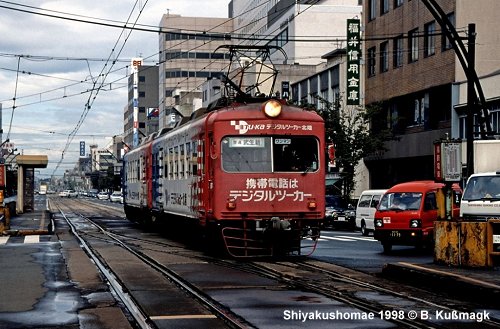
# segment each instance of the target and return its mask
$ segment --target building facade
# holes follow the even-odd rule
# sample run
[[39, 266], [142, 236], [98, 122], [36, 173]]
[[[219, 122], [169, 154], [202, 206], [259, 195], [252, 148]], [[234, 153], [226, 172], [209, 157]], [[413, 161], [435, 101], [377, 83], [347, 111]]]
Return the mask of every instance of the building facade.
[[321, 0], [317, 1], [299, 0], [273, 0], [269, 1], [259, 0], [232, 0], [230, 6], [230, 15], [235, 18], [234, 23], [235, 35], [239, 36], [242, 44], [265, 44], [282, 47], [287, 56], [286, 60], [281, 53], [277, 51], [273, 53], [273, 60], [279, 61], [284, 64], [298, 64], [315, 65], [325, 61], [320, 57], [334, 49], [346, 47], [346, 19], [360, 17], [362, 8], [360, 0]]
[[[434, 179], [433, 142], [446, 136], [466, 138], [463, 127], [465, 115], [463, 105], [466, 101], [465, 75], [450, 42], [435, 19], [422, 1], [402, 0], [366, 0], [363, 7], [364, 19], [365, 105], [379, 107], [379, 117], [372, 125], [371, 130], [389, 129], [394, 134], [394, 140], [386, 143], [387, 151], [378, 153], [366, 158], [365, 162], [370, 172], [370, 188], [387, 188], [398, 182], [422, 179]], [[476, 70], [482, 82], [487, 85], [491, 84], [487, 77], [495, 74], [498, 69], [498, 29], [495, 25], [496, 16], [500, 9], [500, 3], [494, 0], [483, 0], [479, 3], [463, 0], [438, 0], [440, 6], [461, 36], [464, 37], [468, 23], [477, 23]], [[487, 87], [488, 97], [493, 102], [500, 92]]]
[[[216, 52], [217, 48], [221, 46], [231, 44], [230, 36], [233, 29], [232, 21], [226, 18], [184, 17], [177, 15], [164, 14], [159, 25], [164, 32], [159, 37], [160, 62], [159, 69], [159, 123], [160, 129], [171, 125], [170, 119], [172, 114], [177, 112], [184, 116], [189, 116], [192, 111], [192, 106], [180, 106], [187, 103], [175, 96], [184, 95], [194, 92], [201, 95], [201, 85], [210, 78], [218, 77], [225, 72], [229, 62], [228, 52], [221, 49]], [[201, 96], [199, 97], [201, 106]]]
[[133, 146], [134, 105], [138, 108], [138, 123], [139, 139], [158, 131], [158, 80], [159, 75], [157, 66], [150, 66], [144, 65], [139, 67], [138, 71], [137, 88], [137, 104], [134, 104], [134, 76], [131, 74], [128, 80], [128, 100], [127, 105], [124, 109], [124, 131], [123, 142], [131, 147]]

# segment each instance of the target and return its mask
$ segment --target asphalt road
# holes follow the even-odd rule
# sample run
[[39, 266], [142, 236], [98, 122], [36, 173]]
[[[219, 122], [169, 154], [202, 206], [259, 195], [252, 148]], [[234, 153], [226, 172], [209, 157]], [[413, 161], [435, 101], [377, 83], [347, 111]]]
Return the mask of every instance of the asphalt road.
[[384, 264], [404, 261], [418, 264], [429, 263], [433, 262], [433, 255], [432, 250], [420, 249], [409, 246], [394, 246], [391, 254], [384, 254], [382, 246], [379, 241], [373, 239], [373, 235], [366, 236], [362, 236], [359, 231], [337, 230], [330, 229], [322, 231], [320, 240], [316, 250], [311, 257], [367, 273], [374, 274], [381, 273]]

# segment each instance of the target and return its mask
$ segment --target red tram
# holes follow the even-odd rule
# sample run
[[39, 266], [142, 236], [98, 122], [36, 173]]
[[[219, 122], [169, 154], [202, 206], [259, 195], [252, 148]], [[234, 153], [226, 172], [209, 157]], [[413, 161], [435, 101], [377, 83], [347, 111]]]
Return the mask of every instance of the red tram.
[[[314, 250], [325, 211], [325, 179], [326, 153], [324, 121], [316, 112], [288, 105], [283, 101], [272, 98], [254, 97], [245, 97], [243, 101], [237, 99], [222, 106], [196, 110], [188, 121], [171, 130], [165, 129], [125, 155], [124, 160], [124, 205], [127, 218], [133, 221], [172, 223], [176, 221], [193, 221], [204, 230], [206, 236], [223, 242], [229, 254], [236, 257], [270, 255], [306, 254]], [[311, 239], [306, 243], [301, 242], [305, 239]]]

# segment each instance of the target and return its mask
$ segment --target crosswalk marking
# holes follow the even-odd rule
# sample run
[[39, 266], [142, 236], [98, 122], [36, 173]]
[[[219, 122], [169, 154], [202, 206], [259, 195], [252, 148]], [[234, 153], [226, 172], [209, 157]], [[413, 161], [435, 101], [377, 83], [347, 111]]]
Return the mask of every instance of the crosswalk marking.
[[373, 238], [361, 237], [356, 237], [340, 236], [336, 236], [340, 238], [345, 238], [357, 240], [364, 241], [369, 241], [373, 242], [374, 241], [379, 242]]
[[25, 236], [24, 243], [36, 243], [40, 242], [40, 235], [28, 235], [30, 236]]
[[328, 235], [324, 232], [322, 232], [319, 241], [328, 241], [332, 240], [339, 241], [348, 242], [359, 241], [378, 242], [377, 240], [376, 240], [372, 237], [366, 237], [350, 235]]
[[347, 241], [353, 241], [352, 239], [348, 238], [331, 237], [327, 236], [321, 236], [320, 239], [321, 241], [321, 239], [330, 240]]
[[33, 244], [40, 243], [47, 240], [45, 237], [42, 241], [41, 235], [27, 235], [23, 237], [0, 236], [0, 245], [6, 245], [16, 243]]

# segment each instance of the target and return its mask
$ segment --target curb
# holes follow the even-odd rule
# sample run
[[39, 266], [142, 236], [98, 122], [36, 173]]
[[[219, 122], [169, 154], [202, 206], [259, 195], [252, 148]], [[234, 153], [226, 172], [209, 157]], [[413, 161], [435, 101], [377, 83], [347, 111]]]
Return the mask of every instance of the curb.
[[[442, 269], [434, 269], [419, 265], [401, 262], [402, 263], [393, 263], [385, 264], [382, 270], [382, 276], [388, 279], [431, 291], [443, 292], [451, 296], [468, 301], [477, 303], [484, 307], [500, 307], [500, 285], [462, 274], [453, 273], [447, 270], [446, 266]], [[486, 276], [495, 276], [498, 274], [492, 270], [490, 274], [483, 274]], [[476, 272], [477, 276], [481, 276], [481, 272]]]

